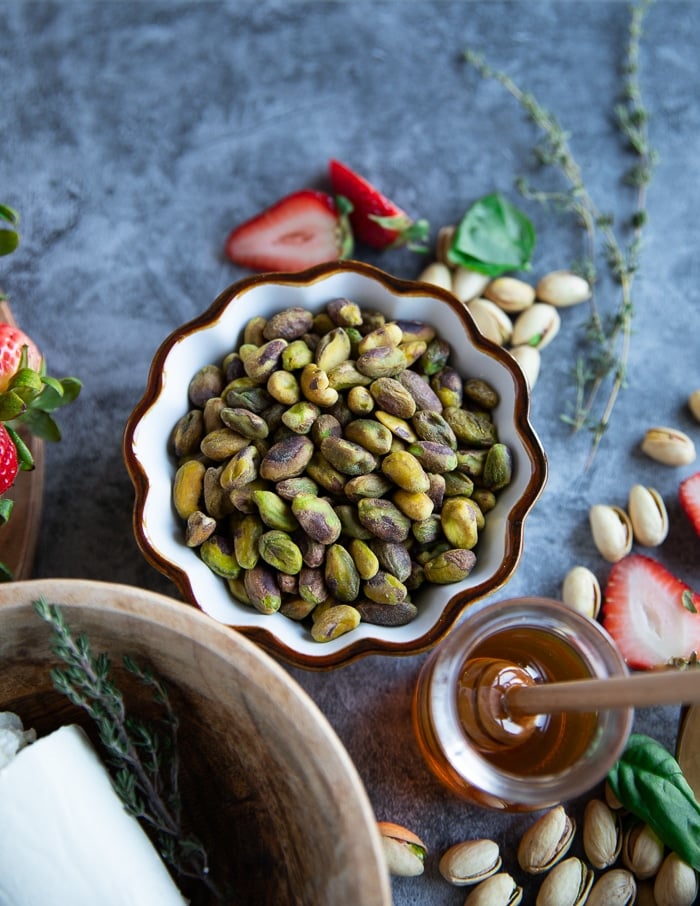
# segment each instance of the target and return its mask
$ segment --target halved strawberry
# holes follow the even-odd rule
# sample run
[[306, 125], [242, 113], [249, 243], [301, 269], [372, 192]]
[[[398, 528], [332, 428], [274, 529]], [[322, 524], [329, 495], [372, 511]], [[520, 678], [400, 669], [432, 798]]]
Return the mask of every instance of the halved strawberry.
[[384, 195], [368, 181], [346, 165], [332, 158], [329, 162], [329, 171], [332, 188], [336, 195], [347, 198], [352, 205], [350, 220], [356, 240], [374, 248], [383, 249], [405, 245], [413, 250], [424, 251], [429, 227], [428, 222], [424, 220], [415, 221], [402, 209]]
[[613, 565], [605, 590], [602, 623], [615, 642], [628, 665], [637, 669], [647, 669], [667, 664], [672, 659], [689, 659], [694, 652], [700, 653], [700, 596], [656, 561], [644, 555], [632, 554]]
[[19, 468], [18, 455], [16, 446], [10, 434], [4, 424], [0, 423], [0, 495], [12, 487], [16, 478]]
[[700, 472], [697, 472], [681, 482], [679, 489], [679, 500], [682, 507], [692, 524], [697, 534], [700, 535]]
[[38, 371], [41, 366], [42, 357], [36, 345], [28, 335], [14, 325], [2, 322], [0, 326], [0, 392], [6, 390], [11, 379], [18, 369], [23, 347], [26, 346], [28, 357], [27, 361], [28, 367]]
[[348, 257], [352, 252], [352, 235], [347, 219], [347, 212], [342, 203], [338, 203], [328, 194], [313, 189], [306, 189], [292, 193], [234, 229], [227, 239], [225, 249], [227, 256], [238, 265], [258, 271], [280, 271], [297, 272], [313, 265]]

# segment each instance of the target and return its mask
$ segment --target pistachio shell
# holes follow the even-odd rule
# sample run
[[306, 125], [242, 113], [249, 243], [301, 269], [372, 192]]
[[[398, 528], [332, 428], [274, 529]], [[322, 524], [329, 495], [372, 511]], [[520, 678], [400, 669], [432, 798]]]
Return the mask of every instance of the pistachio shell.
[[698, 892], [698, 876], [691, 866], [681, 860], [677, 854], [671, 852], [665, 858], [656, 876], [654, 884], [654, 894], [657, 906], [690, 906], [695, 902]]
[[536, 906], [582, 906], [586, 901], [593, 882], [593, 873], [578, 857], [570, 857], [556, 865], [545, 877], [539, 889], [536, 900]]
[[687, 465], [693, 462], [696, 457], [694, 442], [683, 432], [671, 427], [654, 427], [647, 430], [641, 444], [642, 451], [651, 458], [660, 463], [671, 466]]
[[615, 814], [603, 800], [594, 798], [588, 801], [584, 812], [582, 837], [584, 850], [589, 861], [593, 867], [600, 869], [608, 868], [615, 862], [621, 850], [622, 840], [621, 826], [619, 816]]
[[548, 303], [537, 302], [517, 316], [513, 328], [511, 342], [512, 346], [528, 345], [541, 350], [551, 343], [559, 331], [560, 325], [560, 317], [556, 308]]
[[487, 299], [479, 297], [468, 303], [467, 308], [482, 335], [497, 345], [502, 346], [510, 342], [512, 337], [513, 325], [507, 314], [493, 302]]
[[669, 521], [667, 511], [661, 495], [654, 488], [647, 488], [639, 484], [634, 484], [630, 490], [628, 501], [628, 511], [634, 534], [635, 540], [641, 545], [651, 547], [661, 544], [666, 538], [669, 528]]
[[626, 512], [619, 507], [597, 504], [590, 508], [589, 515], [589, 520], [594, 542], [601, 555], [609, 562], [617, 562], [629, 553], [632, 547], [633, 535], [632, 525]]
[[586, 300], [591, 297], [591, 289], [587, 280], [580, 276], [565, 270], [552, 271], [540, 279], [535, 288], [536, 296], [541, 302], [545, 302], [560, 308], [577, 304]]
[[513, 277], [503, 276], [490, 281], [484, 292], [484, 296], [497, 305], [504, 311], [508, 313], [519, 313], [530, 307], [535, 301], [535, 289], [525, 281]]
[[377, 822], [381, 837], [387, 866], [391, 874], [399, 876], [417, 876], [422, 874], [424, 870], [424, 863], [427, 852], [427, 848], [421, 839], [411, 831], [406, 828], [391, 822]]
[[452, 289], [452, 275], [450, 270], [445, 263], [436, 261], [425, 267], [418, 276], [418, 280], [424, 282], [450, 290]]
[[583, 566], [575, 566], [566, 574], [562, 587], [562, 602], [573, 609], [592, 619], [598, 616], [602, 600], [602, 593], [597, 577], [587, 568]]
[[623, 861], [627, 868], [634, 874], [637, 879], [647, 879], [653, 877], [658, 872], [664, 857], [664, 845], [654, 830], [647, 824], [640, 822], [635, 822], [625, 833], [622, 852]]
[[597, 880], [591, 889], [587, 902], [587, 906], [631, 906], [636, 900], [636, 882], [632, 874], [627, 870], [618, 868], [604, 872]]
[[523, 870], [533, 874], [545, 872], [563, 858], [570, 848], [575, 832], [575, 821], [568, 816], [563, 806], [559, 805], [547, 811], [528, 828], [521, 838], [517, 853], [517, 860]]
[[700, 387], [691, 393], [688, 400], [688, 406], [694, 418], [700, 422]]
[[488, 276], [477, 272], [463, 266], [458, 266], [454, 271], [452, 277], [452, 292], [462, 303], [468, 303], [481, 295], [490, 281]]
[[509, 351], [511, 355], [519, 364], [528, 382], [530, 389], [534, 387], [539, 376], [541, 364], [541, 356], [539, 351], [536, 347], [525, 345], [511, 347]]
[[523, 891], [511, 875], [505, 872], [499, 872], [479, 883], [466, 898], [463, 906], [517, 906], [522, 900]]
[[450, 883], [456, 886], [465, 886], [479, 883], [499, 871], [502, 864], [499, 846], [495, 841], [488, 839], [472, 839], [455, 844], [445, 851], [439, 862], [439, 870], [442, 876]]

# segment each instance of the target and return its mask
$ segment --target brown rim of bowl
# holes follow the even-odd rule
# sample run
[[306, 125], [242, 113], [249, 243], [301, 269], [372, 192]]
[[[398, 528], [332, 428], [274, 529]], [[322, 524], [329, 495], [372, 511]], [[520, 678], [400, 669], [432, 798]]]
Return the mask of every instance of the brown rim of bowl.
[[377, 282], [398, 295], [430, 295], [447, 304], [459, 317], [473, 345], [502, 364], [510, 374], [516, 386], [516, 404], [513, 420], [528, 457], [530, 476], [525, 490], [508, 514], [507, 520], [510, 530], [506, 537], [506, 550], [499, 568], [488, 580], [453, 595], [445, 605], [439, 617], [427, 632], [410, 644], [375, 638], [360, 638], [335, 652], [311, 657], [302, 654], [280, 641], [273, 631], [255, 626], [230, 626], [290, 664], [308, 669], [323, 669], [349, 663], [361, 657], [374, 654], [409, 656], [421, 653], [434, 647], [448, 632], [468, 605], [499, 590], [512, 577], [522, 553], [525, 518], [544, 489], [548, 471], [546, 454], [530, 421], [530, 391], [522, 370], [508, 352], [483, 336], [464, 305], [448, 291], [428, 283], [394, 277], [371, 265], [351, 259], [318, 265], [301, 272], [256, 274], [233, 283], [223, 290], [204, 312], [174, 330], [158, 348], [152, 361], [144, 394], [130, 415], [124, 431], [122, 447], [123, 457], [135, 490], [132, 524], [137, 543], [147, 561], [175, 584], [186, 601], [200, 609], [186, 572], [151, 548], [142, 528], [145, 502], [149, 487], [148, 479], [133, 451], [134, 432], [140, 420], [161, 394], [164, 362], [171, 349], [183, 335], [206, 327], [215, 321], [233, 298], [261, 284], [272, 282], [301, 286], [311, 284], [337, 272], [357, 273]]

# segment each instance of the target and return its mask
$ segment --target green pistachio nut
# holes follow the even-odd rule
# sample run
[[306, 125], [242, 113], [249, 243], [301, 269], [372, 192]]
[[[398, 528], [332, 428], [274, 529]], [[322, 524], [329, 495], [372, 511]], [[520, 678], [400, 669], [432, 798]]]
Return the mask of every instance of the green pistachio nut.
[[258, 511], [257, 506], [253, 498], [253, 492], [257, 490], [272, 490], [270, 483], [262, 479], [258, 478], [240, 488], [236, 488], [228, 492], [228, 500], [236, 512], [247, 514], [257, 514]]
[[310, 459], [306, 468], [306, 474], [326, 491], [332, 494], [341, 495], [348, 477], [338, 470], [317, 450]]
[[316, 482], [306, 475], [301, 475], [296, 477], [285, 479], [276, 483], [275, 487], [275, 491], [280, 497], [291, 501], [295, 497], [299, 495], [306, 495], [317, 496], [319, 492], [319, 488]]
[[346, 298], [338, 298], [328, 302], [325, 307], [327, 313], [334, 325], [344, 327], [361, 326], [363, 319], [362, 311], [358, 304]]
[[440, 474], [453, 471], [457, 466], [457, 456], [455, 450], [446, 444], [433, 441], [422, 440], [408, 446], [407, 451], [416, 458], [427, 472]]
[[371, 578], [378, 572], [380, 564], [377, 556], [364, 539], [354, 538], [350, 541], [349, 550], [361, 579], [366, 580]]
[[317, 567], [321, 565], [325, 558], [326, 546], [319, 542], [309, 537], [303, 530], [300, 529], [294, 533], [294, 539], [301, 551], [304, 564], [310, 567]]
[[390, 451], [392, 442], [392, 435], [388, 428], [376, 420], [359, 418], [352, 421], [345, 427], [344, 432], [345, 439], [353, 443], [358, 444], [374, 455], [384, 455]]
[[278, 530], [270, 530], [263, 533], [259, 538], [258, 545], [260, 556], [272, 568], [288, 575], [295, 575], [299, 573], [303, 564], [301, 551], [291, 538], [288, 533]]
[[370, 378], [393, 377], [401, 373], [407, 366], [406, 356], [398, 346], [378, 346], [359, 355], [356, 361], [357, 370]]
[[478, 406], [484, 409], [491, 410], [497, 407], [500, 401], [499, 393], [487, 382], [478, 378], [470, 378], [465, 381], [464, 386], [464, 393], [467, 398]]
[[223, 371], [219, 366], [213, 365], [206, 365], [197, 371], [190, 381], [188, 388], [188, 397], [193, 406], [199, 408], [203, 408], [207, 400], [212, 397], [216, 397], [220, 395], [224, 387], [224, 376]]
[[472, 550], [460, 549], [451, 549], [441, 553], [424, 564], [425, 579], [435, 584], [449, 584], [461, 581], [468, 577], [474, 566], [476, 558]]
[[261, 461], [259, 471], [262, 478], [277, 482], [302, 475], [314, 453], [314, 443], [305, 435], [294, 434], [273, 444]]
[[446, 366], [450, 353], [450, 348], [447, 342], [437, 337], [433, 337], [428, 343], [425, 351], [419, 360], [418, 367], [421, 372], [429, 376], [434, 375], [439, 372]]
[[254, 445], [248, 445], [238, 452], [226, 463], [221, 472], [219, 480], [222, 488], [228, 491], [244, 486], [258, 477], [258, 470], [260, 463], [260, 453]]
[[418, 410], [410, 422], [419, 440], [442, 444], [456, 451], [458, 445], [456, 435], [441, 413], [425, 410]]
[[232, 541], [221, 534], [215, 533], [210, 536], [199, 548], [201, 559], [214, 573], [224, 578], [235, 578], [241, 573], [241, 567], [236, 558]]
[[350, 552], [342, 544], [336, 543], [329, 546], [326, 555], [324, 573], [325, 583], [330, 594], [337, 600], [343, 602], [350, 602], [355, 600], [358, 596], [360, 588], [360, 577]]
[[232, 596], [239, 602], [252, 607], [253, 605], [245, 588], [245, 584], [244, 579], [245, 573], [242, 572], [238, 577], [225, 579], [226, 584]]
[[454, 432], [460, 444], [479, 447], [490, 447], [498, 440], [496, 428], [488, 413], [470, 411], [457, 407], [447, 407], [442, 414]]
[[311, 312], [301, 307], [291, 307], [274, 314], [268, 319], [263, 328], [262, 335], [264, 339], [269, 340], [281, 338], [288, 341], [296, 340], [311, 329], [313, 322], [313, 316]]
[[382, 569], [393, 575], [402, 582], [411, 574], [411, 558], [408, 549], [404, 543], [387, 541], [376, 538], [371, 541], [371, 549], [377, 557]]
[[457, 407], [461, 407], [463, 402], [463, 386], [462, 379], [458, 372], [453, 368], [447, 366], [431, 377], [431, 386], [434, 391], [440, 400], [444, 408]]
[[432, 515], [425, 519], [420, 521], [414, 521], [412, 525], [411, 532], [416, 541], [421, 544], [432, 544], [442, 537], [441, 519], [437, 516]]
[[251, 345], [257, 347], [261, 345], [265, 340], [264, 331], [268, 320], [263, 316], [253, 316], [245, 325], [243, 335], [243, 345]]
[[382, 326], [386, 323], [386, 317], [382, 312], [372, 309], [362, 308], [362, 322], [357, 328], [359, 333], [364, 336]]
[[361, 498], [357, 504], [357, 512], [360, 523], [372, 533], [372, 535], [382, 540], [403, 542], [409, 537], [411, 526], [411, 520], [403, 514], [393, 502], [382, 498]]
[[439, 413], [442, 411], [443, 406], [439, 398], [426, 379], [417, 372], [411, 369], [407, 369], [398, 375], [398, 380], [411, 395], [416, 405], [416, 410], [420, 411], [422, 410]]
[[382, 472], [399, 487], [411, 492], [425, 492], [429, 489], [430, 483], [427, 475], [420, 462], [414, 455], [407, 451], [397, 451], [384, 457], [381, 464]]
[[412, 621], [417, 615], [417, 607], [412, 602], [405, 600], [396, 604], [386, 604], [360, 599], [355, 605], [363, 622], [383, 626], [394, 627], [406, 625]]
[[279, 338], [265, 342], [244, 359], [244, 367], [247, 375], [258, 384], [265, 384], [273, 372], [281, 368], [281, 359], [282, 353], [287, 344], [286, 340]]
[[246, 375], [235, 379], [226, 386], [221, 395], [227, 406], [234, 408], [245, 408], [259, 414], [271, 405], [274, 401], [265, 388]]
[[212, 466], [207, 468], [204, 475], [203, 486], [204, 510], [215, 519], [222, 519], [234, 510], [233, 503], [230, 498], [230, 493], [223, 488], [220, 481], [224, 466]]
[[475, 488], [471, 496], [471, 498], [479, 507], [482, 513], [487, 513], [495, 507], [497, 501], [496, 496], [493, 491], [485, 488]]
[[513, 465], [511, 451], [505, 444], [495, 443], [489, 450], [485, 460], [482, 481], [486, 488], [492, 491], [501, 490], [511, 482]]
[[209, 459], [217, 461], [226, 460], [249, 444], [249, 439], [228, 427], [224, 427], [211, 431], [203, 437], [200, 446], [201, 453]]
[[259, 540], [265, 529], [262, 521], [257, 513], [251, 513], [242, 516], [232, 521], [232, 532], [235, 556], [240, 565], [244, 569], [252, 569], [257, 565], [259, 558]]
[[473, 479], [480, 479], [482, 475], [488, 451], [487, 449], [460, 449], [456, 451], [458, 461], [457, 470]]
[[379, 422], [387, 427], [395, 437], [402, 441], [409, 443], [418, 439], [416, 434], [409, 422], [383, 410], [376, 410], [375, 417]]
[[282, 369], [273, 372], [267, 380], [266, 389], [270, 396], [279, 403], [285, 406], [290, 406], [300, 401], [301, 396], [301, 390], [297, 379], [295, 375], [289, 371]]
[[226, 405], [224, 401], [221, 397], [214, 397], [207, 400], [202, 413], [203, 423], [203, 432], [202, 437], [210, 432], [224, 427], [220, 417], [220, 412]]
[[416, 402], [409, 390], [404, 387], [400, 380], [390, 377], [381, 377], [374, 380], [369, 386], [369, 390], [376, 403], [377, 407], [398, 417], [408, 419], [416, 413]]
[[344, 494], [350, 501], [357, 502], [359, 499], [369, 497], [381, 497], [388, 493], [394, 486], [393, 482], [379, 471], [367, 474], [348, 479], [344, 486]]
[[399, 488], [393, 493], [391, 498], [398, 508], [408, 517], [412, 520], [420, 521], [428, 518], [432, 513], [434, 509], [434, 504], [432, 500], [426, 492], [412, 492]]
[[354, 607], [348, 604], [338, 604], [327, 609], [314, 623], [311, 632], [313, 639], [318, 642], [327, 642], [339, 637], [357, 628], [361, 619], [359, 611]]
[[408, 592], [403, 583], [395, 576], [390, 573], [380, 569], [373, 577], [362, 584], [363, 596], [376, 603], [394, 605], [398, 604], [406, 599]]
[[339, 518], [334, 508], [328, 500], [309, 494], [299, 494], [291, 499], [291, 509], [300, 526], [309, 537], [325, 545], [333, 544], [340, 535], [342, 526]]
[[402, 332], [402, 342], [407, 342], [419, 340], [429, 343], [436, 337], [436, 331], [434, 327], [424, 322], [417, 320], [413, 320], [397, 319], [395, 322]]
[[320, 447], [321, 454], [330, 462], [333, 467], [343, 474], [351, 477], [372, 472], [378, 465], [377, 459], [374, 454], [358, 444], [338, 437], [330, 436], [322, 440]]
[[319, 567], [311, 567], [304, 565], [299, 573], [298, 582], [298, 594], [304, 600], [316, 605], [325, 601], [328, 597], [328, 589], [326, 585], [323, 570]]
[[282, 423], [296, 434], [305, 435], [309, 433], [315, 421], [321, 413], [320, 407], [313, 403], [306, 400], [300, 400], [285, 411], [281, 418]]
[[352, 504], [337, 504], [335, 509], [342, 526], [342, 534], [352, 539], [368, 540], [372, 538], [372, 534], [359, 520], [356, 505]]
[[446, 486], [446, 480], [443, 474], [427, 472], [430, 484], [426, 493], [430, 498], [436, 511], [440, 511], [445, 496]]
[[395, 322], [385, 322], [365, 334], [358, 347], [358, 353], [363, 354], [375, 348], [384, 347], [398, 347], [402, 340], [403, 336], [401, 329]]
[[364, 386], [354, 386], [347, 392], [346, 402], [353, 415], [360, 417], [370, 414], [375, 409], [375, 402], [368, 389]]
[[324, 437], [333, 436], [341, 437], [343, 432], [342, 426], [336, 417], [327, 412], [322, 412], [314, 422], [311, 428], [311, 437], [314, 443], [319, 446]]
[[171, 447], [175, 457], [179, 459], [195, 455], [199, 452], [204, 433], [204, 417], [202, 409], [192, 409], [179, 419], [174, 428], [171, 437]]
[[217, 521], [213, 518], [200, 510], [195, 510], [187, 517], [185, 533], [185, 542], [188, 547], [194, 548], [199, 546], [207, 540], [215, 532], [217, 525]]
[[288, 502], [272, 491], [256, 490], [252, 495], [263, 523], [270, 528], [291, 532], [298, 528], [298, 522], [295, 517]]
[[444, 534], [450, 543], [457, 548], [472, 549], [478, 541], [478, 533], [477, 518], [475, 510], [469, 503], [468, 498], [458, 497], [452, 497], [445, 500], [441, 513], [441, 521]]
[[219, 414], [224, 425], [228, 427], [247, 438], [252, 439], [262, 439], [268, 437], [269, 429], [267, 421], [259, 415], [250, 410], [237, 407], [236, 408], [226, 406], [221, 409]]
[[173, 484], [172, 494], [173, 504], [178, 515], [181, 519], [185, 520], [195, 511], [200, 508], [200, 503], [203, 493], [203, 486], [206, 467], [201, 461], [192, 459], [185, 462], [177, 469]]
[[284, 598], [278, 612], [284, 616], [297, 622], [301, 622], [308, 617], [316, 606], [313, 602], [307, 601], [298, 596]]
[[326, 334], [321, 338], [314, 352], [314, 360], [321, 369], [327, 372], [349, 359], [351, 354], [351, 344], [347, 332], [341, 327], [337, 327]]
[[286, 371], [291, 372], [302, 369], [313, 361], [313, 352], [305, 341], [299, 339], [292, 342], [283, 350], [281, 360], [282, 368]]
[[259, 564], [252, 569], [246, 571], [244, 575], [244, 585], [246, 593], [253, 607], [263, 614], [271, 614], [279, 611], [282, 601], [281, 594], [272, 569], [264, 564]]

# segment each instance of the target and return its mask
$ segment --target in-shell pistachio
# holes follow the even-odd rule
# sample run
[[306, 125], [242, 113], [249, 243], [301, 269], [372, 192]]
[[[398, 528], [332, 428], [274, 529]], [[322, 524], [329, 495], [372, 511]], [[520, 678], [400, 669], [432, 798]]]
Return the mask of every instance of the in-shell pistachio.
[[696, 452], [694, 443], [690, 437], [680, 430], [670, 427], [652, 427], [646, 431], [641, 444], [642, 451], [651, 458], [660, 463], [671, 466], [679, 466], [691, 464], [696, 459]]
[[591, 288], [587, 280], [578, 275], [566, 270], [558, 270], [549, 273], [540, 279], [537, 284], [535, 290], [537, 298], [542, 302], [546, 302], [559, 308], [571, 306], [587, 300], [591, 295]]
[[464, 906], [516, 906], [522, 901], [523, 891], [510, 874], [506, 872], [498, 872], [478, 884], [466, 898]]
[[484, 296], [497, 305], [504, 311], [511, 314], [521, 312], [530, 307], [535, 301], [535, 289], [528, 283], [517, 278], [506, 276], [496, 278], [490, 282], [484, 291]]
[[411, 877], [423, 874], [425, 860], [427, 853], [427, 847], [417, 835], [408, 829], [392, 822], [377, 822], [382, 841], [386, 861], [389, 872], [394, 875]]
[[488, 276], [477, 272], [463, 266], [459, 266], [454, 269], [452, 277], [452, 292], [462, 303], [469, 303], [474, 299], [482, 295], [490, 280]]
[[654, 883], [654, 896], [658, 906], [691, 906], [696, 900], [698, 893], [698, 876], [694, 869], [680, 858], [676, 853], [670, 852], [665, 858], [656, 876]]
[[510, 342], [512, 338], [513, 324], [507, 314], [497, 305], [488, 299], [478, 297], [468, 303], [467, 308], [482, 335], [497, 345], [502, 346]]
[[476, 884], [486, 879], [500, 870], [502, 863], [499, 845], [494, 840], [486, 839], [472, 839], [455, 844], [445, 851], [439, 862], [439, 870], [442, 876], [450, 883], [456, 886], [464, 886]]
[[594, 620], [599, 615], [602, 599], [602, 594], [598, 578], [586, 567], [578, 565], [571, 568], [564, 578], [561, 595], [563, 604]]
[[530, 388], [534, 387], [539, 376], [541, 364], [541, 355], [538, 348], [527, 345], [520, 345], [518, 346], [512, 346], [509, 350], [510, 354], [519, 364], [528, 382]]
[[594, 798], [588, 801], [584, 812], [582, 837], [584, 850], [588, 859], [592, 866], [598, 869], [606, 869], [615, 862], [621, 850], [622, 842], [621, 824], [619, 815], [613, 812], [605, 802], [600, 799]]
[[551, 343], [559, 331], [560, 327], [560, 317], [557, 309], [548, 303], [537, 302], [518, 315], [513, 325], [511, 341], [512, 346], [528, 345], [541, 350]]
[[448, 290], [452, 290], [452, 273], [447, 265], [439, 261], [435, 261], [426, 266], [421, 272], [418, 277], [419, 281], [426, 282], [432, 285], [438, 286]]
[[601, 555], [609, 562], [616, 562], [620, 560], [630, 552], [633, 540], [633, 531], [629, 517], [625, 511], [619, 507], [601, 504], [594, 504], [589, 511], [589, 521], [594, 542]]
[[667, 536], [669, 529], [669, 521], [667, 511], [661, 495], [653, 488], [647, 488], [639, 484], [634, 484], [630, 490], [628, 500], [628, 511], [633, 530], [635, 540], [641, 545], [651, 547], [661, 544]]
[[627, 829], [624, 837], [622, 853], [623, 862], [636, 878], [641, 880], [650, 878], [656, 875], [663, 861], [665, 849], [663, 843], [650, 825], [640, 822], [636, 822]]
[[546, 872], [566, 855], [572, 843], [576, 827], [575, 822], [566, 812], [563, 806], [559, 805], [545, 812], [527, 829], [521, 838], [517, 852], [517, 859], [521, 868], [528, 873], [537, 874]]
[[594, 876], [592, 870], [580, 859], [576, 857], [569, 857], [558, 864], [547, 874], [539, 888], [536, 899], [536, 906], [582, 906], [586, 903], [593, 881]]
[[700, 387], [691, 393], [688, 399], [688, 406], [694, 418], [700, 422]]
[[634, 877], [629, 871], [616, 867], [601, 874], [592, 887], [587, 902], [587, 906], [632, 906], [636, 899], [637, 887]]

